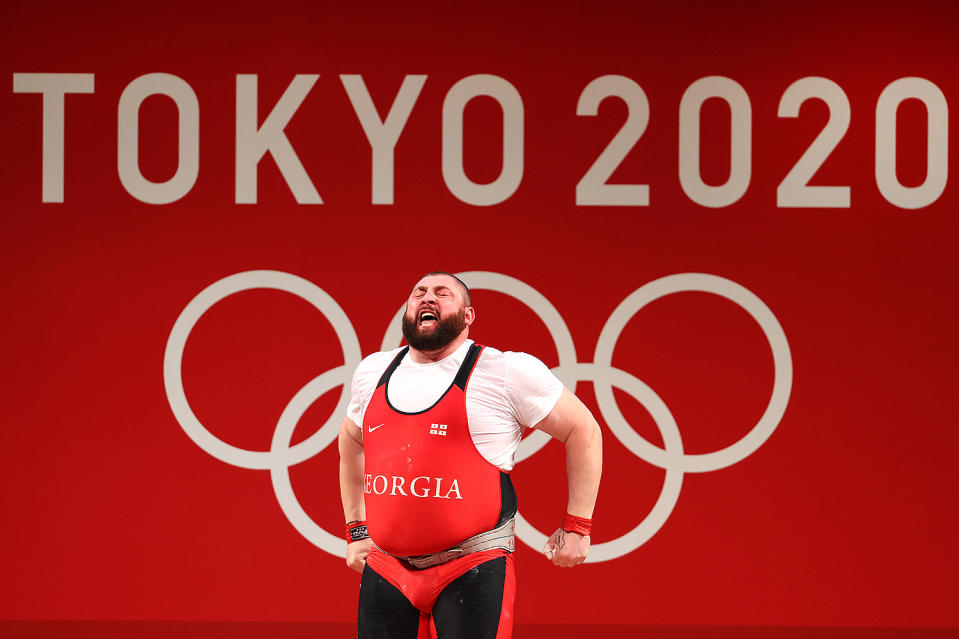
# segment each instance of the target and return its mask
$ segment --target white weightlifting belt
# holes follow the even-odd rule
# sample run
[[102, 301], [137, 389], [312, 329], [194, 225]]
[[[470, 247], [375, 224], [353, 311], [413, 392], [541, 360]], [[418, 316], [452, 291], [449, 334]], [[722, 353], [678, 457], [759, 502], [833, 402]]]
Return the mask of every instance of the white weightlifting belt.
[[408, 564], [415, 569], [423, 569], [446, 563], [458, 557], [471, 553], [495, 549], [502, 549], [512, 553], [515, 549], [515, 518], [512, 518], [500, 526], [494, 529], [480, 533], [448, 549], [426, 555], [412, 556], [397, 556], [387, 552], [377, 546], [378, 549], [386, 554], [393, 556]]

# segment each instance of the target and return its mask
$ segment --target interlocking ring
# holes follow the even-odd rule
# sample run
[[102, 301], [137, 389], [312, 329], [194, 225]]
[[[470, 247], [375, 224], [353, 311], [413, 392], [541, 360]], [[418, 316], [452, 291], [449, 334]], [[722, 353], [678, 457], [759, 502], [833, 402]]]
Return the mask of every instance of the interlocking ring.
[[[730, 466], [752, 454], [770, 437], [784, 416], [792, 385], [792, 359], [786, 336], [774, 314], [755, 294], [733, 281], [710, 274], [686, 273], [667, 276], [644, 285], [628, 296], [611, 314], [601, 332], [592, 363], [578, 362], [571, 333], [556, 308], [537, 290], [516, 278], [486, 270], [457, 273], [471, 288], [505, 293], [527, 305], [544, 322], [557, 348], [559, 364], [551, 370], [573, 391], [578, 381], [592, 381], [601, 413], [613, 435], [636, 456], [666, 471], [662, 491], [650, 512], [637, 526], [617, 539], [592, 545], [587, 562], [601, 562], [623, 557], [648, 541], [665, 523], [677, 502], [685, 472], [706, 472]], [[345, 558], [345, 547], [339, 535], [330, 534], [312, 520], [299, 503], [290, 484], [289, 468], [314, 456], [336, 439], [339, 423], [349, 401], [349, 376], [361, 359], [358, 339], [347, 316], [333, 299], [315, 284], [292, 274], [276, 271], [246, 271], [221, 279], [199, 293], [182, 311], [171, 331], [164, 357], [164, 382], [171, 409], [186, 434], [206, 452], [224, 462], [244, 468], [269, 470], [277, 500], [292, 526], [311, 543], [331, 554]], [[252, 451], [232, 446], [212, 435], [197, 419], [187, 401], [182, 381], [182, 358], [187, 338], [200, 317], [217, 302], [234, 293], [257, 288], [268, 288], [289, 292], [308, 301], [329, 319], [343, 347], [344, 364], [318, 376], [297, 392], [279, 416], [269, 451]], [[611, 364], [616, 341], [630, 319], [649, 303], [666, 295], [687, 291], [706, 292], [724, 297], [740, 306], [758, 323], [771, 347], [774, 363], [774, 386], [769, 402], [759, 421], [742, 439], [720, 450], [704, 454], [685, 454], [678, 426], [662, 399], [644, 382]], [[340, 384], [344, 388], [330, 419], [315, 433], [295, 446], [290, 446], [295, 427], [310, 404]], [[614, 400], [613, 387], [628, 393], [647, 410], [660, 432], [665, 447], [660, 448], [645, 440], [629, 426]], [[541, 548], [547, 537], [517, 513], [516, 536], [534, 548]], [[550, 437], [536, 430], [522, 441], [515, 456], [517, 464], [539, 450]], [[382, 349], [391, 349], [400, 343], [403, 306], [393, 317], [383, 338]]]

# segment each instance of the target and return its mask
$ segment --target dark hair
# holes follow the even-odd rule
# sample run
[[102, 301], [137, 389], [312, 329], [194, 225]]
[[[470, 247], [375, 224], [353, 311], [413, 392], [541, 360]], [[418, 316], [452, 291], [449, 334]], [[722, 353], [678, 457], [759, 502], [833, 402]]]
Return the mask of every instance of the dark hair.
[[471, 295], [468, 286], [459, 278], [454, 274], [444, 271], [434, 271], [427, 274], [423, 277], [441, 275], [448, 276], [454, 279], [459, 284], [463, 291], [467, 307], [471, 304]]

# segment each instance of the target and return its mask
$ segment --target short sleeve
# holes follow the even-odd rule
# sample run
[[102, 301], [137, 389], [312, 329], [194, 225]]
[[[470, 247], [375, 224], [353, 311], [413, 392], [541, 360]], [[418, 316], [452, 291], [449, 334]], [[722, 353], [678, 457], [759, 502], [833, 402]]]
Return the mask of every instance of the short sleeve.
[[365, 358], [355, 369], [351, 382], [351, 396], [346, 416], [362, 429], [363, 416], [375, 390], [376, 384], [380, 376], [399, 349], [395, 349], [392, 351], [375, 353]]
[[364, 412], [371, 396], [371, 393], [364, 383], [366, 381], [358, 366], [352, 377], [351, 386], [351, 396], [347, 411], [347, 417], [357, 425], [361, 426]]
[[505, 381], [505, 389], [507, 397], [513, 408], [518, 422], [524, 426], [533, 427], [545, 418], [555, 406], [563, 392], [563, 385], [544, 363], [534, 356], [525, 353], [509, 352]]

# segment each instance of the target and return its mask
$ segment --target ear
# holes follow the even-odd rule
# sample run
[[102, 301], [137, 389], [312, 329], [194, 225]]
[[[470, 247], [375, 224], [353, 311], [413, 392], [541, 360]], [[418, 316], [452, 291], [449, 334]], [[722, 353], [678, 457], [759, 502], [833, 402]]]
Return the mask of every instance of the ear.
[[475, 309], [469, 305], [465, 310], [465, 321], [467, 326], [470, 326], [475, 320]]

